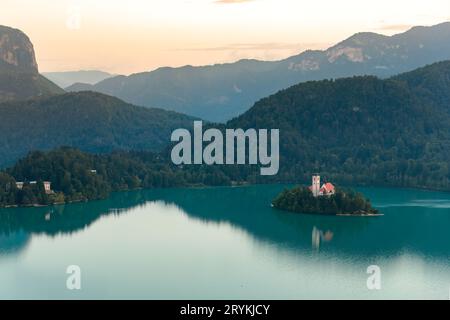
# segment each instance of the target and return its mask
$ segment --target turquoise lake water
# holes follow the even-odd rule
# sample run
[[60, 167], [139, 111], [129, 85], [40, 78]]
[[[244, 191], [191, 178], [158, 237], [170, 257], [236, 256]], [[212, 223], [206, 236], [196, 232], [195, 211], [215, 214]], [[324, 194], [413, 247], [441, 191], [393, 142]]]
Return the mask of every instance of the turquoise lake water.
[[[339, 217], [293, 214], [270, 208], [270, 201], [286, 186], [278, 185], [260, 185], [260, 186], [189, 189], [141, 190], [114, 194], [109, 200], [43, 208], [0, 209], [0, 299], [282, 299], [450, 299], [450, 193], [399, 189], [359, 188], [385, 216], [381, 217]], [[68, 290], [66, 268], [71, 265], [79, 266], [81, 271], [81, 290]], [[366, 283], [369, 276], [366, 269], [372, 264], [380, 267], [381, 290], [369, 290]]]

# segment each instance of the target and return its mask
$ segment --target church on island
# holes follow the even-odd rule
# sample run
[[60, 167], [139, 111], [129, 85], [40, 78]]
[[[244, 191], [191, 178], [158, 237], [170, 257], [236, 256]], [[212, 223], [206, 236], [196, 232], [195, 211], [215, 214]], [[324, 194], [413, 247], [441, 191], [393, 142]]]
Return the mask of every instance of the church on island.
[[312, 184], [309, 188], [311, 191], [314, 197], [326, 196], [330, 196], [335, 194], [335, 188], [333, 184], [328, 182], [323, 184], [322, 186], [320, 185], [321, 181], [320, 175], [316, 174], [315, 173], [312, 177]]

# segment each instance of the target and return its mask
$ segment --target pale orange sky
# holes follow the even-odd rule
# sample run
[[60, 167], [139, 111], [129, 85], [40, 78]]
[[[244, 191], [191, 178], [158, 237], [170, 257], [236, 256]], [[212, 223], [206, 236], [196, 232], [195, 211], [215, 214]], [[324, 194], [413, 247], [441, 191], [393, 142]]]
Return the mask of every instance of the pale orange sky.
[[40, 72], [91, 69], [96, 69], [123, 74], [151, 70], [161, 66], [201, 65], [236, 61], [242, 58], [253, 58], [270, 60], [281, 59], [308, 49], [323, 49], [359, 31], [371, 31], [390, 35], [404, 31], [413, 25], [431, 25], [450, 20], [450, 0], [379, 0], [375, 1], [351, 0], [318, 0], [312, 1], [292, 0], [70, 0], [2, 0], [0, 15], [0, 24], [18, 28], [28, 34], [34, 44]]

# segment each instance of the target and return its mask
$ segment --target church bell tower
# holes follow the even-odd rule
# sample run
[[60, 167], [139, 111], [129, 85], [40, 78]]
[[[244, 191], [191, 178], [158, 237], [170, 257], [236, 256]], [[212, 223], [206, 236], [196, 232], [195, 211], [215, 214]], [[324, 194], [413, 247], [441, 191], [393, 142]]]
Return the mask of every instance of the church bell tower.
[[314, 197], [318, 197], [320, 192], [320, 175], [316, 174], [315, 173], [312, 177], [312, 187], [311, 191], [312, 191]]

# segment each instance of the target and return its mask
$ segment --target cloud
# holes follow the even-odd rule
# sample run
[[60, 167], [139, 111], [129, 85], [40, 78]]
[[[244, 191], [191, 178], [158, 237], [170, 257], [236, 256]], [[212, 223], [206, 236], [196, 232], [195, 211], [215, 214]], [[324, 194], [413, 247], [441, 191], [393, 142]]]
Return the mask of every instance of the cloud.
[[256, 0], [215, 0], [214, 3], [219, 4], [234, 4], [241, 3], [252, 2]]

